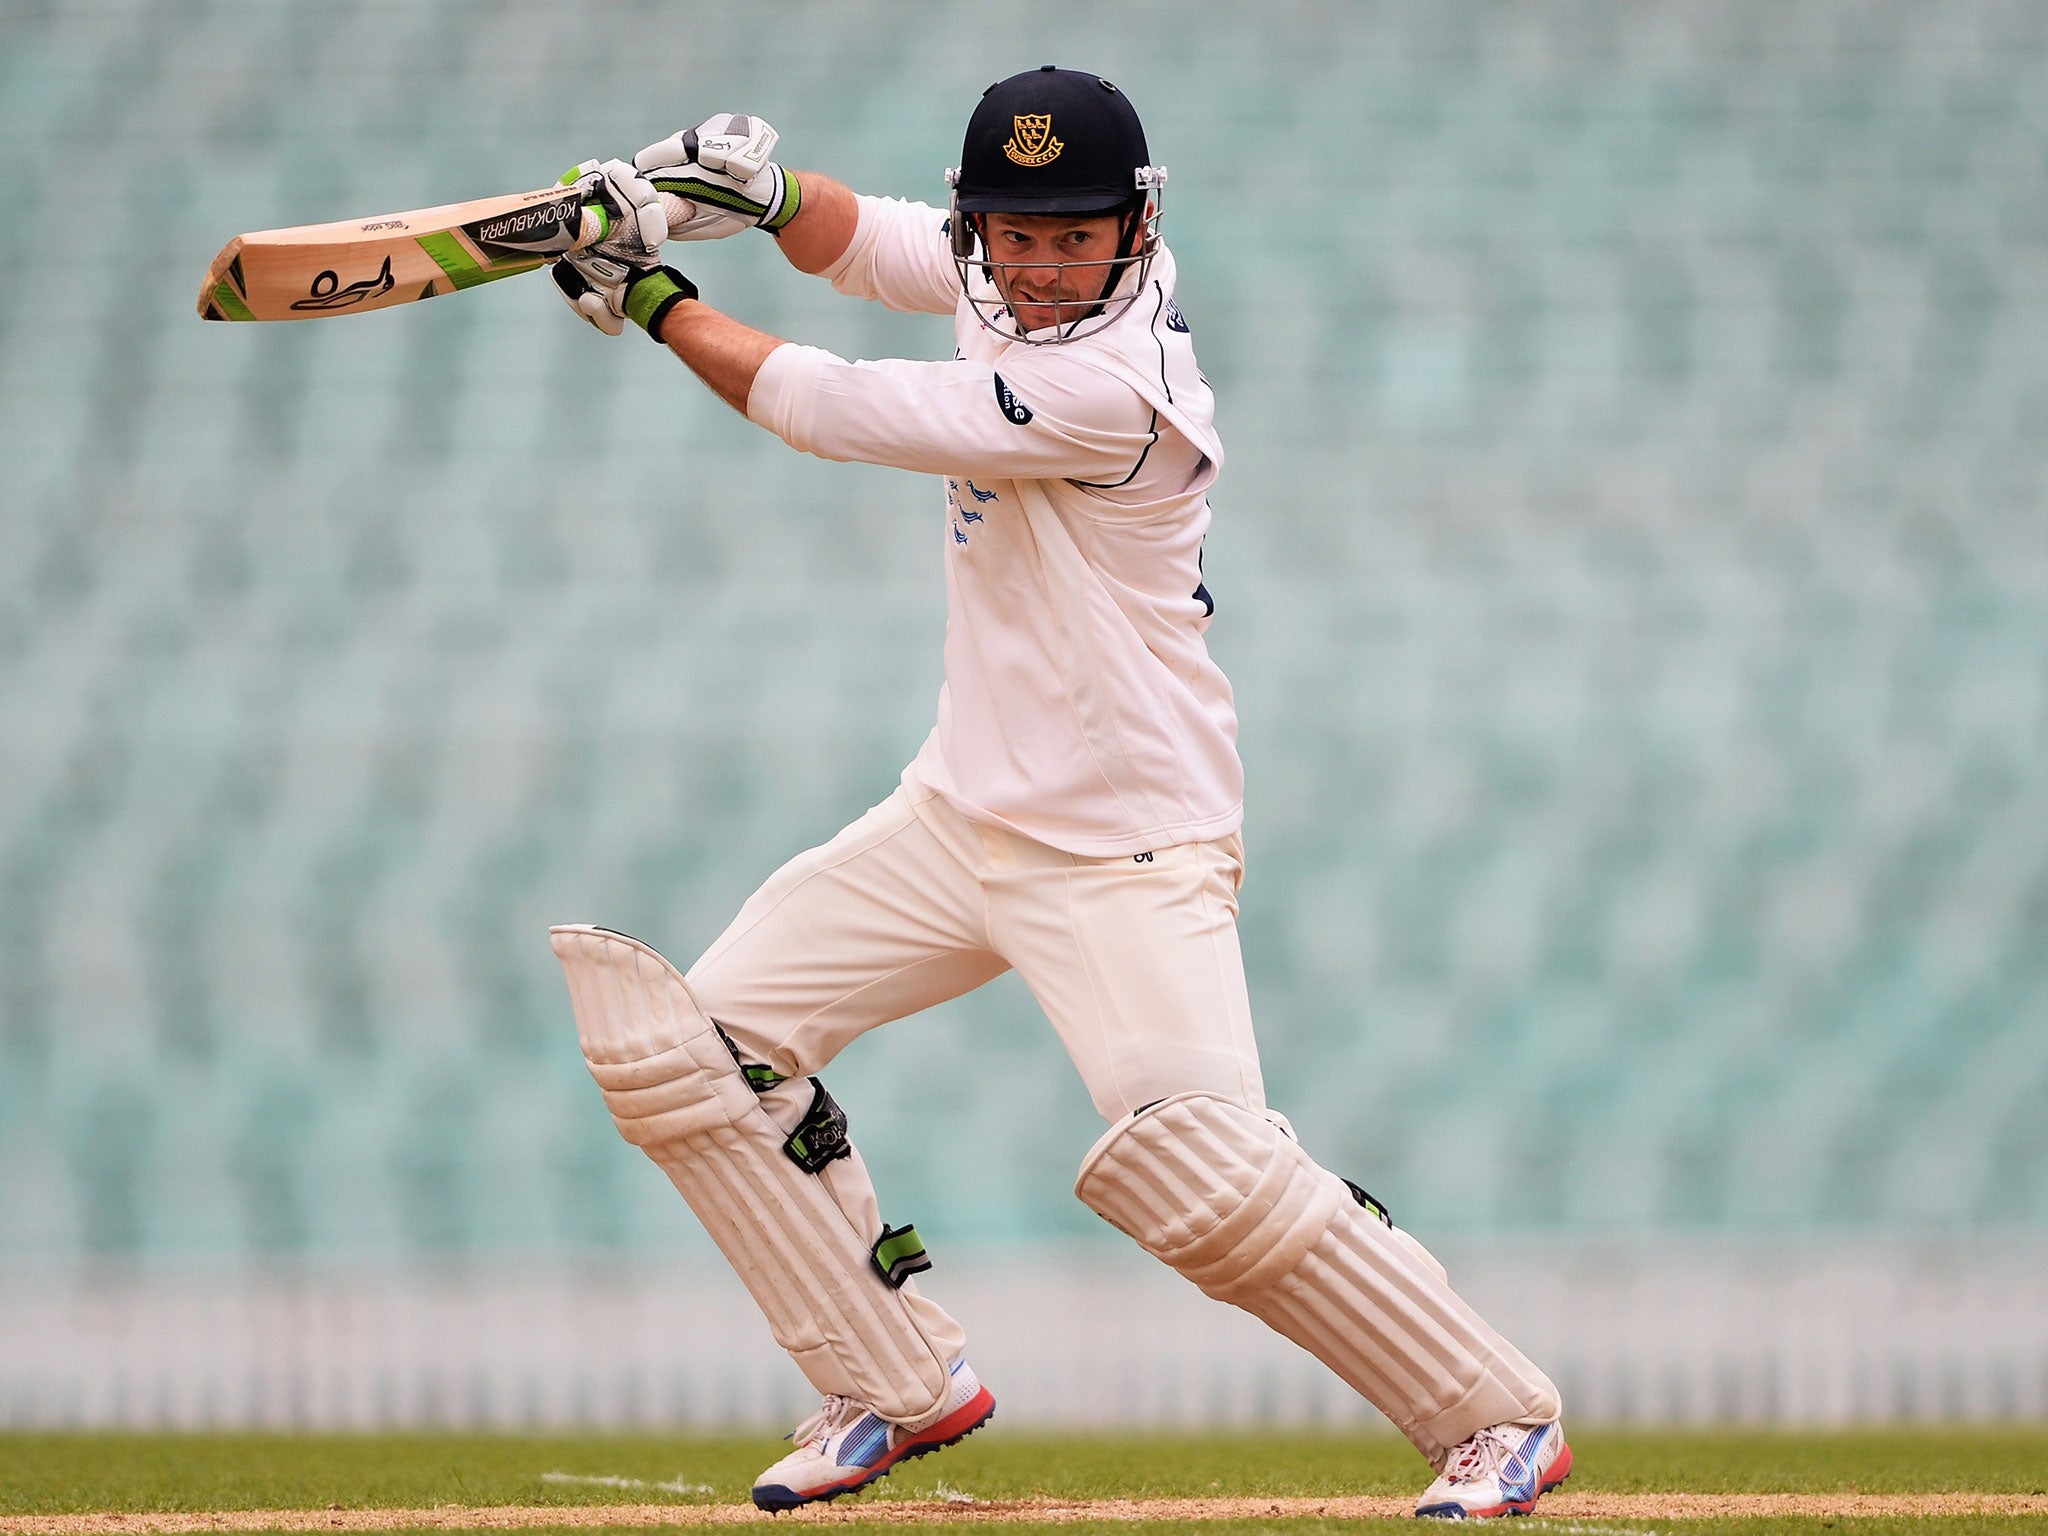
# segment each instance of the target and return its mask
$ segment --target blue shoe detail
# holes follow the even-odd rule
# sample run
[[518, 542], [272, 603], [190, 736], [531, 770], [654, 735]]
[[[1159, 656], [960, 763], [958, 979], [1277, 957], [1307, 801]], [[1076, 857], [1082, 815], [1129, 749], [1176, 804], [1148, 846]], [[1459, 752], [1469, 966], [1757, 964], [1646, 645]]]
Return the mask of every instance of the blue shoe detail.
[[1520, 1446], [1503, 1465], [1500, 1475], [1503, 1501], [1515, 1502], [1534, 1499], [1538, 1493], [1536, 1468], [1540, 1450], [1548, 1435], [1558, 1431], [1556, 1424], [1544, 1424], [1531, 1431]]
[[886, 1421], [871, 1413], [849, 1433], [841, 1448], [840, 1455], [847, 1466], [871, 1466], [886, 1447], [889, 1426]]

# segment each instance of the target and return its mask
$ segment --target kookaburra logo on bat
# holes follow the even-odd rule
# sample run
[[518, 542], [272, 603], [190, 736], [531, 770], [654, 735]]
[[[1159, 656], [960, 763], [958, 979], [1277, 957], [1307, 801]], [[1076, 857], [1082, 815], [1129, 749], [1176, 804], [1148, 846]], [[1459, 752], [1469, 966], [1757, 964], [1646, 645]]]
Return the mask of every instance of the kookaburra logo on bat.
[[1064, 148], [1064, 142], [1052, 136], [1052, 117], [1048, 114], [1018, 114], [1013, 116], [1013, 135], [1003, 147], [1005, 155], [1016, 164], [1029, 167], [1042, 166], [1057, 158]]
[[317, 275], [311, 285], [309, 297], [293, 302], [292, 310], [332, 310], [350, 307], [390, 291], [394, 285], [390, 258], [386, 255], [379, 275], [341, 287], [337, 273], [325, 269]]

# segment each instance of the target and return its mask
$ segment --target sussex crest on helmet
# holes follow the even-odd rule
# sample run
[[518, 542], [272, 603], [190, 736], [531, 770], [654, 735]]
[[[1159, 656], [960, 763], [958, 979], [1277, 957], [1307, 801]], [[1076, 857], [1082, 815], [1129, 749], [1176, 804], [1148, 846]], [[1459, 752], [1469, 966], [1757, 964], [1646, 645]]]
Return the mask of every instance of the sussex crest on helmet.
[[1051, 135], [1052, 118], [1050, 113], [1038, 114], [1017, 114], [1013, 116], [1013, 134], [1004, 147], [1004, 153], [1012, 161], [1020, 166], [1035, 167], [1045, 165], [1057, 158], [1065, 147], [1063, 141]]

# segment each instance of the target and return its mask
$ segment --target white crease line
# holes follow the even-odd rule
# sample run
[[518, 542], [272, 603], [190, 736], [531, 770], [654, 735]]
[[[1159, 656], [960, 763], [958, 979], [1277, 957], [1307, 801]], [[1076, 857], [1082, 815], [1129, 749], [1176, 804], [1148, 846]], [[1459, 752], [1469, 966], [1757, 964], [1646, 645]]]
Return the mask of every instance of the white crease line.
[[624, 1490], [648, 1490], [682, 1494], [710, 1494], [717, 1491], [713, 1485], [687, 1483], [680, 1480], [653, 1482], [640, 1479], [607, 1475], [581, 1475], [550, 1471], [540, 1475], [543, 1484], [566, 1484], [603, 1487]]
[[949, 1486], [941, 1479], [930, 1494], [880, 1487], [875, 1495], [876, 1502], [928, 1502], [935, 1500], [955, 1505], [968, 1506], [978, 1505], [984, 1502], [966, 1492]]
[[1569, 1536], [1660, 1536], [1656, 1531], [1609, 1525], [1589, 1525], [1581, 1523], [1549, 1520], [1538, 1517], [1518, 1523], [1518, 1530], [1525, 1531], [1545, 1530], [1565, 1533]]

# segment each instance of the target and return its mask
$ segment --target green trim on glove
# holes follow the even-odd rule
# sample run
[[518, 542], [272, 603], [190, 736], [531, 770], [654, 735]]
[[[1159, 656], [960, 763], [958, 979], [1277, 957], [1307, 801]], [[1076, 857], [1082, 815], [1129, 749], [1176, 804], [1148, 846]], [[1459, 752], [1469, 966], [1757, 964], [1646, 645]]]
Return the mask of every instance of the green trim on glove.
[[625, 316], [646, 331], [657, 342], [661, 341], [660, 328], [668, 313], [677, 303], [700, 296], [698, 289], [684, 274], [670, 267], [663, 266], [648, 269], [629, 280], [625, 298]]
[[800, 185], [795, 175], [778, 166], [771, 166], [778, 189], [774, 205], [764, 205], [742, 191], [713, 180], [694, 166], [681, 166], [665, 172], [659, 169], [647, 172], [647, 178], [655, 189], [710, 208], [722, 210], [754, 221], [755, 225], [776, 234], [798, 213], [801, 198]]
[[655, 173], [648, 178], [657, 191], [671, 194], [699, 204], [705, 204], [758, 221], [765, 217], [766, 211], [762, 204], [733, 189], [715, 184], [696, 176], [663, 176]]
[[773, 235], [778, 235], [798, 213], [801, 202], [801, 192], [799, 178], [793, 173], [785, 170], [782, 177], [784, 191], [781, 206], [764, 217], [760, 226]]

